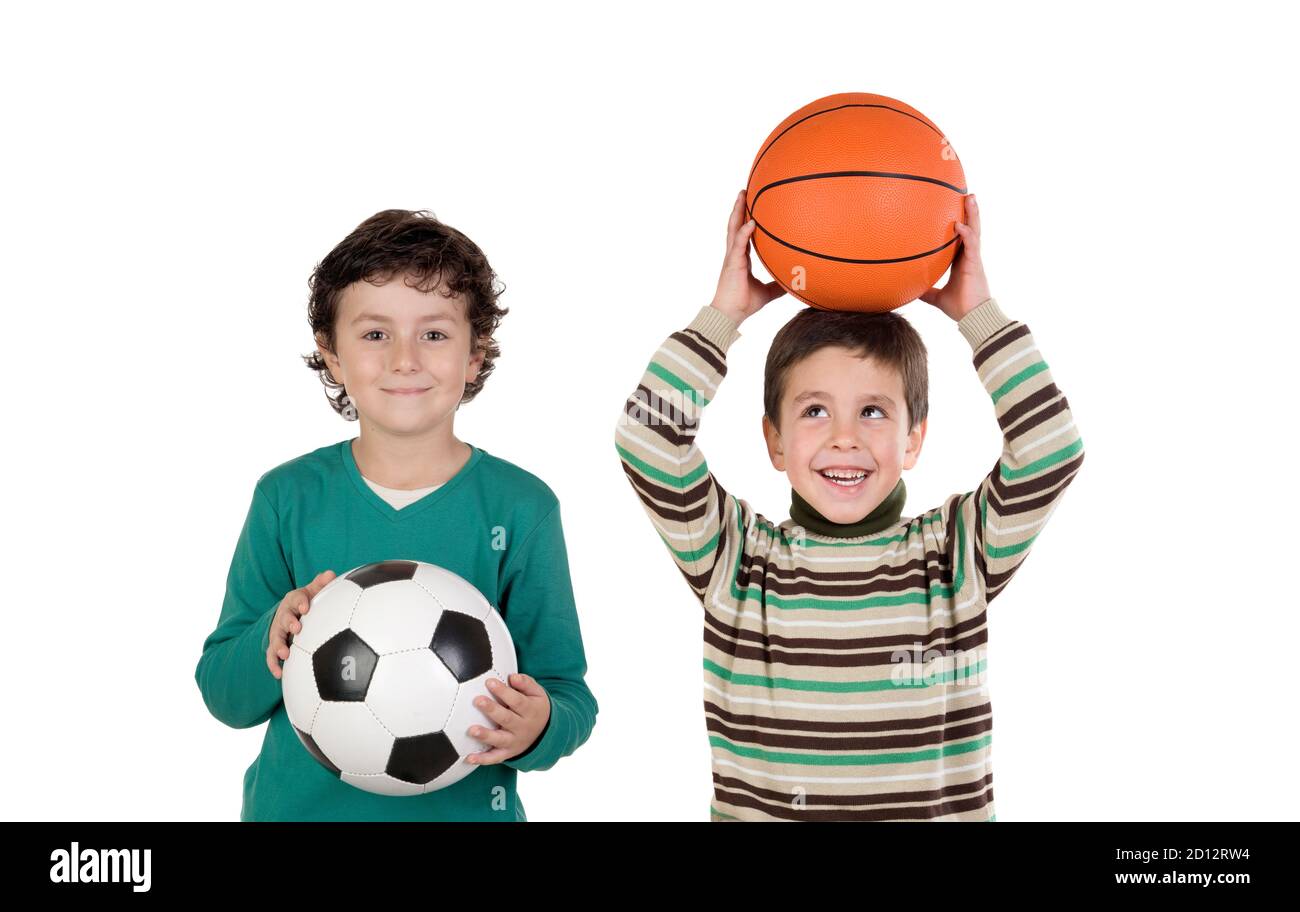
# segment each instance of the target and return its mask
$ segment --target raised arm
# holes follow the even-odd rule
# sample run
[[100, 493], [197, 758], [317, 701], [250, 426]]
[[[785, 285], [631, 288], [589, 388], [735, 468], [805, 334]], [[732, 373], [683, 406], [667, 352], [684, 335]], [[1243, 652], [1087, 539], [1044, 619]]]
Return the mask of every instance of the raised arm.
[[[1024, 562], [1032, 546], [1083, 462], [1083, 443], [1066, 398], [1055, 383], [1047, 363], [1026, 324], [1006, 318], [995, 299], [990, 298], [962, 318], [958, 326], [973, 348], [973, 364], [993, 404], [1004, 439], [1003, 451], [996, 464], [975, 491], [951, 499], [943, 511], [949, 526], [948, 545], [957, 575], [970, 559], [987, 603], [992, 601]], [[950, 524], [954, 511], [958, 516], [955, 530]]]
[[975, 491], [950, 497], [941, 512], [954, 592], [962, 590], [968, 578], [975, 580], [987, 603], [997, 596], [1020, 565], [1082, 463], [1083, 445], [1069, 408], [1026, 325], [1008, 319], [991, 296], [982, 260], [981, 213], [973, 193], [963, 199], [967, 221], [954, 223], [960, 243], [945, 287], [928, 289], [920, 297], [954, 320], [973, 349], [973, 364], [992, 401], [1005, 440], [1000, 458]]
[[715, 396], [726, 371], [726, 351], [739, 335], [738, 325], [784, 291], [776, 281], [763, 283], [752, 275], [749, 246], [756, 222], [744, 220], [745, 190], [735, 199], [727, 227], [726, 252], [714, 298], [684, 330], [671, 334], [658, 349], [625, 406], [616, 429], [616, 447], [628, 479], [686, 581], [702, 602], [719, 557], [728, 553], [728, 535], [742, 534], [735, 526], [745, 527], [743, 502], [730, 498], [711, 472], [695, 440], [701, 411]]
[[624, 471], [655, 528], [690, 587], [702, 600], [718, 556], [724, 553], [727, 531], [723, 525], [728, 495], [710, 471], [696, 440], [701, 410], [712, 400], [726, 371], [726, 351], [739, 334], [733, 319], [711, 306], [705, 306], [686, 328], [669, 336], [658, 349], [626, 403], [616, 428], [615, 443]]

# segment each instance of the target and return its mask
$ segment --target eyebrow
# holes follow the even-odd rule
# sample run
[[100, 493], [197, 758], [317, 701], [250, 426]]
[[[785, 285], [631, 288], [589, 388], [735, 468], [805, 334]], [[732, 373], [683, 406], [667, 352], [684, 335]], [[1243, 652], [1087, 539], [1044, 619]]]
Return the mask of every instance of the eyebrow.
[[[834, 398], [828, 393], [819, 390], [815, 391], [808, 391], [800, 394], [794, 398], [793, 404], [797, 405], [809, 399], [816, 398], [820, 398], [829, 399]], [[893, 408], [897, 406], [891, 398], [883, 394], [876, 393], [867, 395], [863, 401], [875, 401], [880, 402]]]
[[[384, 315], [369, 313], [364, 313], [359, 315], [352, 321], [352, 325], [366, 321], [372, 321], [384, 323], [388, 323], [392, 322], [390, 318]], [[455, 322], [452, 316], [445, 314], [428, 314], [419, 319], [422, 323], [442, 321], [451, 322]]]

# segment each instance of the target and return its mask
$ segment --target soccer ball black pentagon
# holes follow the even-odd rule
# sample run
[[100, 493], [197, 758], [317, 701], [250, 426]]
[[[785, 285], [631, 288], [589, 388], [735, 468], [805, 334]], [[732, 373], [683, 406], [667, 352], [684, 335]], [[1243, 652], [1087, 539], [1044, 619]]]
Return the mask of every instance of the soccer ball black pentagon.
[[382, 795], [419, 795], [446, 787], [478, 768], [463, 758], [491, 747], [468, 735], [471, 726], [498, 727], [472, 704], [480, 694], [494, 700], [485, 685], [490, 676], [505, 682], [518, 669], [513, 644], [504, 621], [477, 589], [458, 575], [427, 562], [392, 560], [363, 565], [335, 578], [313, 599], [291, 644], [281, 680], [287, 715], [304, 746], [327, 770], [353, 786]]

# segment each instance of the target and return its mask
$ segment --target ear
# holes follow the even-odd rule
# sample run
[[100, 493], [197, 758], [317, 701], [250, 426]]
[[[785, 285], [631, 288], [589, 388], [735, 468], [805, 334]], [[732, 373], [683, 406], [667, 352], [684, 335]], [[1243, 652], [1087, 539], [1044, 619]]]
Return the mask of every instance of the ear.
[[780, 433], [771, 422], [765, 412], [762, 418], [762, 428], [770, 459], [774, 468], [778, 471], [785, 472], [785, 461], [783, 451], [783, 446]]
[[903, 469], [912, 469], [919, 458], [928, 424], [928, 417], [909, 433], [903, 463]]
[[470, 383], [476, 380], [484, 362], [486, 354], [486, 351], [476, 343], [475, 347], [475, 351], [471, 356], [468, 363], [467, 370], [466, 382]]
[[330, 350], [324, 338], [318, 335], [315, 337], [317, 352], [325, 362], [330, 374], [337, 380], [339, 377], [339, 361], [335, 353]]

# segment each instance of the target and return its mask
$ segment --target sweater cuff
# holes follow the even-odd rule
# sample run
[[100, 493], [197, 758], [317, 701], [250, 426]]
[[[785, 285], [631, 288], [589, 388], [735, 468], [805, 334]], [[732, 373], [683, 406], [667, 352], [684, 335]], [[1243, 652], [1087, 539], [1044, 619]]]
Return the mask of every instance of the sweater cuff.
[[528, 772], [540, 769], [547, 769], [554, 765], [563, 755], [563, 747], [565, 742], [564, 721], [557, 719], [557, 715], [562, 709], [554, 693], [548, 693], [551, 711], [543, 730], [532, 744], [522, 753], [502, 761], [503, 765], [509, 766], [519, 772]]
[[263, 619], [259, 623], [262, 629], [260, 648], [261, 654], [264, 658], [270, 647], [270, 632], [279, 606], [278, 602], [263, 615]]
[[977, 350], [983, 342], [1012, 321], [1001, 310], [995, 298], [990, 297], [969, 312], [958, 321], [958, 328], [971, 346], [973, 350]]
[[710, 305], [703, 306], [697, 315], [687, 328], [698, 332], [725, 353], [739, 335], [738, 326], [729, 316]]
[[554, 714], [552, 710], [542, 731], [530, 746], [521, 753], [510, 759], [515, 761], [523, 759], [534, 752], [542, 743], [552, 728], [551, 722]]

